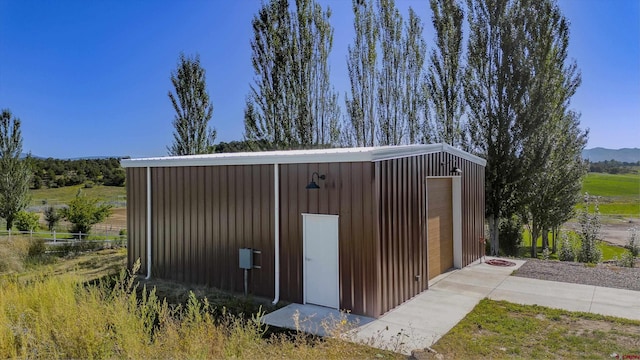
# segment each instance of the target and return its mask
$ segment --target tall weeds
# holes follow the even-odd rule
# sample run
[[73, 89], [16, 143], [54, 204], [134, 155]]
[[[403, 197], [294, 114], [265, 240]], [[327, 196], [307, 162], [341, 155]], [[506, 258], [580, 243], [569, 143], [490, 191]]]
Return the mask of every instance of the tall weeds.
[[391, 355], [381, 351], [345, 342], [337, 338], [321, 340], [300, 334], [292, 336], [279, 335], [264, 339], [265, 326], [261, 324], [261, 314], [245, 319], [222, 312], [222, 316], [213, 318], [214, 312], [207, 300], [199, 300], [192, 292], [185, 306], [172, 306], [157, 296], [155, 290], [136, 289], [135, 269], [130, 273], [122, 272], [114, 286], [103, 283], [86, 285], [70, 274], [59, 276], [40, 276], [26, 282], [11, 274], [0, 278], [0, 358], [159, 358], [309, 358], [377, 357]]

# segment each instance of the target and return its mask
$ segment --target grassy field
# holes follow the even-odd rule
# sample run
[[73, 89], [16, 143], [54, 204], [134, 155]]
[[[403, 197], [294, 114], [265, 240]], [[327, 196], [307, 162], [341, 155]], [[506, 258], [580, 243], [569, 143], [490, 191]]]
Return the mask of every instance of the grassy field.
[[42, 206], [45, 200], [47, 204], [56, 205], [66, 204], [76, 196], [77, 192], [81, 189], [83, 193], [90, 197], [97, 198], [106, 201], [126, 201], [126, 187], [118, 187], [97, 185], [91, 188], [86, 188], [82, 185], [75, 185], [77, 186], [72, 186], [57, 188], [46, 188], [35, 190], [31, 190], [30, 193], [32, 198], [31, 205], [36, 206]]
[[447, 359], [466, 359], [487, 358], [496, 359], [509, 358], [536, 359], [541, 358], [592, 359], [616, 358], [611, 354], [619, 354], [619, 360], [626, 356], [640, 356], [640, 321], [635, 321], [584, 313], [575, 313], [536, 306], [528, 306], [512, 304], [507, 302], [484, 299], [459, 323], [435, 344], [432, 348]]
[[614, 174], [590, 173], [583, 179], [582, 193], [586, 192], [592, 195], [600, 196], [599, 207], [601, 214], [606, 215], [623, 215], [636, 217], [640, 217], [640, 174]]

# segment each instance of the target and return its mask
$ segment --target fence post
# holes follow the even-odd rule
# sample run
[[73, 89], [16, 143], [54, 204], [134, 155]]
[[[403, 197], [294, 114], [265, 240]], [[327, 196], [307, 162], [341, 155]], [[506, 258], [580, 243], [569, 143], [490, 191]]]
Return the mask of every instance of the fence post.
[[80, 230], [79, 235], [79, 239], [81, 242], [82, 238], [82, 233]]
[[33, 229], [30, 229], [30, 239], [32, 242], [33, 238]]
[[54, 228], [53, 233], [53, 240], [55, 244], [56, 241], [56, 232]]

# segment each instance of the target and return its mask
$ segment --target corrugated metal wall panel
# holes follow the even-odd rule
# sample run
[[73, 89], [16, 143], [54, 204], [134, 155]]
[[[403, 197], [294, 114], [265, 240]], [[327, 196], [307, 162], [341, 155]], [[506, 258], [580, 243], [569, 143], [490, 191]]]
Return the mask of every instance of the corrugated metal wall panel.
[[[302, 252], [302, 213], [339, 215], [339, 225], [340, 307], [357, 313], [374, 316], [378, 315], [377, 270], [375, 239], [375, 211], [373, 195], [373, 163], [326, 163], [322, 164], [288, 164], [280, 166], [281, 228], [281, 299], [301, 303], [303, 295]], [[317, 181], [321, 188], [317, 190], [309, 190], [305, 188], [311, 179], [313, 171], [326, 175], [326, 180]]]
[[[462, 171], [461, 177], [462, 197], [462, 254], [464, 267], [477, 259], [482, 255], [479, 240], [484, 234], [484, 167], [447, 153], [432, 153], [432, 154], [375, 162], [376, 192], [374, 197], [379, 205], [377, 214], [380, 264], [379, 268], [380, 304], [380, 314], [390, 310], [426, 289], [428, 285], [427, 272], [428, 267], [426, 221], [427, 212], [426, 191], [426, 176], [451, 176], [450, 169], [457, 165]], [[420, 280], [416, 281], [416, 275], [420, 275]]]
[[[379, 316], [427, 288], [426, 220], [426, 176], [449, 176], [450, 168], [455, 165], [462, 169], [462, 240], [463, 266], [481, 257], [482, 249], [479, 241], [484, 235], [484, 167], [446, 153], [432, 154], [368, 163], [287, 164], [278, 166], [280, 170], [281, 300], [301, 302], [303, 289], [302, 258], [302, 213], [339, 214], [340, 307], [360, 314]], [[263, 269], [251, 271], [251, 291], [258, 295], [273, 296], [274, 201], [272, 165], [152, 168], [152, 202], [153, 274], [164, 278], [208, 285], [234, 291], [242, 291], [242, 272], [237, 265], [237, 252], [240, 247], [252, 247], [263, 251], [255, 260]], [[129, 265], [141, 257], [144, 270], [146, 233], [146, 168], [127, 168], [129, 249]], [[327, 180], [319, 180], [320, 190], [305, 190], [314, 170], [327, 176]]]
[[127, 179], [126, 183], [127, 191], [127, 216], [128, 242], [128, 265], [130, 269], [139, 258], [141, 262], [140, 273], [146, 273], [146, 203], [147, 199], [146, 192], [146, 168], [126, 168]]
[[[255, 257], [256, 264], [263, 268], [250, 271], [250, 292], [263, 296], [273, 296], [274, 279], [273, 264], [274, 235], [273, 224], [273, 166], [267, 165], [247, 166], [193, 167], [152, 168], [152, 275], [161, 278], [197, 284], [205, 284], [222, 289], [239, 292], [243, 290], [243, 272], [238, 266], [238, 248], [249, 247], [262, 251]], [[127, 168], [128, 228], [132, 230], [129, 234], [129, 265], [138, 258], [146, 259], [146, 168]]]
[[376, 169], [376, 174], [379, 178], [378, 184], [379, 214], [380, 267], [381, 273], [379, 284], [381, 293], [381, 302], [380, 313], [384, 313], [421, 292], [427, 288], [427, 263], [423, 253], [426, 249], [426, 206], [425, 187], [426, 175], [425, 171], [428, 167], [425, 156], [418, 156], [383, 161], [375, 163]]

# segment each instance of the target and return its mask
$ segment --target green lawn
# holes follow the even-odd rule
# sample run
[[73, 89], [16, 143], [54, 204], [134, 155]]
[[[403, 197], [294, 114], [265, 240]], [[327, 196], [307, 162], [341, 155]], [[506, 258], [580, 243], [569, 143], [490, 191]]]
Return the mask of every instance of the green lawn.
[[[583, 180], [582, 192], [601, 197], [599, 201], [599, 209], [602, 215], [620, 215], [640, 217], [640, 174], [615, 174], [589, 173]], [[576, 208], [580, 208], [581, 204], [578, 204]]]
[[506, 359], [568, 358], [575, 359], [590, 358], [599, 359], [612, 358], [612, 354], [633, 356], [640, 355], [640, 322], [612, 317], [583, 313], [571, 312], [538, 306], [529, 306], [513, 304], [507, 302], [484, 299], [459, 323], [432, 347], [446, 359], [473, 359], [477, 358]]
[[587, 192], [594, 195], [609, 197], [616, 197], [633, 198], [637, 201], [640, 197], [640, 174], [615, 174], [593, 173], [588, 173], [586, 177], [583, 180], [582, 193]]
[[32, 196], [31, 204], [35, 206], [42, 206], [45, 200], [47, 204], [56, 205], [66, 204], [75, 197], [79, 189], [81, 189], [83, 193], [90, 197], [98, 198], [104, 201], [118, 201], [122, 202], [126, 201], [126, 187], [101, 186], [97, 185], [91, 188], [86, 188], [82, 185], [75, 185], [77, 186], [72, 186], [57, 188], [46, 188], [35, 190], [30, 190], [31, 198]]

